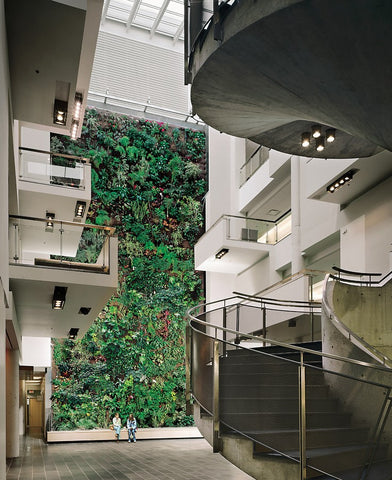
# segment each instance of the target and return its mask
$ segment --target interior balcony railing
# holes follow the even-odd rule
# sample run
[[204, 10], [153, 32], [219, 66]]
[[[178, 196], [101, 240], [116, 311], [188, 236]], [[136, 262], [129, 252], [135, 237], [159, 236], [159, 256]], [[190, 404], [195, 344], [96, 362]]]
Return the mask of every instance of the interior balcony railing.
[[270, 221], [248, 217], [244, 217], [232, 215], [225, 215], [221, 217], [221, 221], [224, 221], [226, 225], [226, 236], [227, 240], [234, 240], [254, 242], [273, 245], [284, 239], [286, 237], [291, 234], [291, 211], [288, 211], [275, 221]]
[[46, 185], [53, 185], [61, 187], [71, 188], [84, 190], [86, 186], [87, 169], [90, 169], [89, 159], [82, 157], [73, 155], [56, 153], [29, 148], [19, 147], [19, 180]]
[[269, 153], [270, 149], [266, 147], [260, 145], [240, 168], [240, 187], [244, 185], [257, 171], [269, 158]]
[[[390, 479], [392, 455], [391, 451], [392, 433], [391, 411], [392, 370], [368, 360], [345, 357], [324, 352], [312, 344], [297, 344], [294, 335], [291, 342], [272, 338], [264, 326], [270, 312], [276, 315], [302, 315], [316, 310], [320, 315], [320, 306], [307, 302], [287, 302], [240, 295], [196, 306], [189, 311], [188, 354], [191, 392], [194, 400], [211, 420], [213, 450], [225, 452], [223, 439], [226, 434], [253, 441], [253, 455], [266, 460], [269, 470], [275, 461], [282, 478], [331, 480]], [[253, 325], [256, 320], [261, 329], [261, 336], [249, 333], [257, 329]], [[284, 476], [285, 468], [295, 465], [295, 473]]]
[[9, 265], [30, 266], [52, 268], [63, 268], [98, 273], [110, 273], [110, 239], [115, 231], [114, 227], [93, 225], [47, 218], [40, 218], [12, 215], [9, 218]]

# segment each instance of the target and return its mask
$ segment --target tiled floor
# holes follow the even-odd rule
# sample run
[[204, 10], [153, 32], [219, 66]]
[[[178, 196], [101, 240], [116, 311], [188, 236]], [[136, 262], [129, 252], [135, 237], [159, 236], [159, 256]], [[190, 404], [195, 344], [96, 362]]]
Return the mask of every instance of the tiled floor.
[[45, 444], [41, 439], [25, 437], [21, 441], [21, 457], [7, 462], [7, 480], [111, 480], [212, 480], [251, 480], [251, 478], [232, 465], [219, 454], [213, 454], [211, 448], [204, 439], [164, 440], [143, 440], [136, 443], [118, 442], [107, 442], [60, 444]]

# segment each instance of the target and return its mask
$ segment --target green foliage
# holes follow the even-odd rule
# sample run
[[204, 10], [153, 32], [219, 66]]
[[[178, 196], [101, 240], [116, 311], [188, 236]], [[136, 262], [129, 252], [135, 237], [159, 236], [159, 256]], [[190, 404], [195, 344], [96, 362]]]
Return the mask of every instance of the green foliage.
[[[107, 427], [117, 410], [124, 423], [129, 413], [134, 413], [141, 426], [163, 426], [192, 425], [193, 419], [185, 414], [184, 319], [187, 308], [201, 301], [201, 279], [193, 268], [193, 246], [202, 232], [203, 216], [201, 201], [205, 193], [205, 137], [203, 132], [169, 127], [168, 125], [90, 109], [86, 113], [82, 137], [77, 143], [59, 135], [52, 138], [52, 146], [58, 153], [71, 153], [90, 157], [92, 168], [92, 199], [87, 222], [115, 226], [119, 239], [119, 289], [81, 340], [54, 341], [53, 356], [57, 374], [53, 382], [53, 410], [54, 428], [63, 429]], [[90, 262], [97, 259], [101, 245], [87, 228], [77, 255], [79, 261]]]

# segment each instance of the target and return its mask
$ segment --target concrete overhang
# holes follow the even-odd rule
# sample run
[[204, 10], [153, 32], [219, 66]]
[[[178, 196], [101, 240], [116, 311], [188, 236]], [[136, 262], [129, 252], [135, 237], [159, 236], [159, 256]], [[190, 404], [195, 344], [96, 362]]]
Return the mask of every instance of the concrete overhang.
[[[195, 246], [195, 270], [225, 273], [233, 273], [238, 274], [256, 263], [269, 254], [272, 245], [256, 242], [258, 241], [249, 241], [237, 239], [235, 240], [228, 238], [227, 231], [227, 225], [223, 217], [204, 234], [199, 240]], [[216, 255], [224, 249], [228, 249], [227, 253], [220, 258], [216, 258]]]
[[[20, 120], [25, 125], [48, 130], [57, 133], [70, 135], [75, 96], [76, 92], [82, 94], [83, 102], [80, 118], [83, 119], [100, 22], [103, 0], [64, 0], [60, 1], [46, 0], [6, 0], [5, 5], [12, 106], [14, 119]], [[65, 127], [53, 123], [54, 102], [56, 98], [68, 103], [68, 113]], [[78, 131], [80, 133], [82, 121], [80, 121]]]
[[[13, 294], [21, 335], [33, 337], [67, 337], [70, 328], [79, 328], [79, 337], [83, 336], [86, 331], [98, 315], [110, 297], [115, 293], [118, 284], [117, 251], [117, 238], [112, 236], [110, 252], [110, 274], [89, 272], [72, 269], [27, 265], [10, 265], [10, 288]], [[66, 300], [64, 310], [52, 310], [52, 300], [55, 285], [67, 287]], [[87, 314], [79, 313], [81, 307], [92, 308]]]
[[[222, 4], [221, 23], [213, 22], [195, 44], [191, 60], [192, 85], [191, 94], [193, 109], [207, 124], [220, 131], [239, 137], [243, 137], [280, 151], [301, 156], [324, 158], [343, 158], [368, 157], [384, 149], [392, 150], [392, 117], [390, 113], [392, 105], [392, 49], [392, 32], [390, 21], [392, 14], [392, 2], [385, 0], [372, 1], [366, 0], [305, 0], [265, 0], [261, 2], [243, 0], [232, 5]], [[319, 153], [315, 148], [302, 148], [301, 133], [309, 131], [314, 124], [336, 129], [336, 140]], [[217, 40], [213, 37], [221, 27], [222, 37]]]
[[[308, 198], [341, 205], [346, 206], [360, 196], [392, 175], [392, 153], [388, 151], [384, 151], [370, 158], [360, 158], [355, 160], [349, 165], [339, 171], [334, 178], [322, 183], [317, 189], [308, 196]], [[347, 171], [355, 171], [354, 175], [351, 181], [336, 190], [332, 193], [327, 191], [327, 187]]]

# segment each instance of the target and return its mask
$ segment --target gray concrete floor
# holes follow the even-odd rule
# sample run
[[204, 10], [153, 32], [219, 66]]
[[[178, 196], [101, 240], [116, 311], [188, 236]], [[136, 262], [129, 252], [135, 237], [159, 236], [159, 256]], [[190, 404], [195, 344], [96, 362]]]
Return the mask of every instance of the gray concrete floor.
[[224, 459], [221, 455], [212, 453], [212, 449], [204, 439], [162, 440], [143, 440], [135, 443], [119, 442], [99, 442], [60, 444], [45, 444], [41, 439], [29, 437], [22, 437], [21, 443], [20, 457], [7, 461], [7, 480], [108, 480], [112, 479], [121, 480], [208, 480], [213, 479], [236, 480], [251, 480], [251, 478]]

